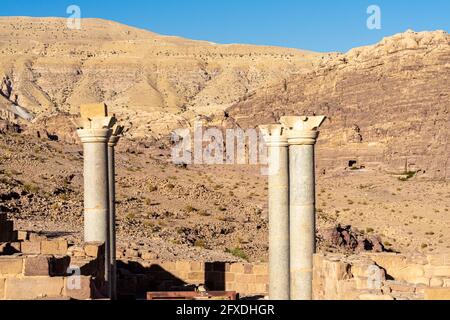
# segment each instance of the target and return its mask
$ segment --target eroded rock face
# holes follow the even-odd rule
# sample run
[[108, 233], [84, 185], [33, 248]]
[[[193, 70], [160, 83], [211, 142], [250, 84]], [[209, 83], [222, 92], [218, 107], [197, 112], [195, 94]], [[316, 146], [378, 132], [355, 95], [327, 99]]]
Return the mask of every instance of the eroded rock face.
[[324, 60], [319, 68], [305, 75], [294, 76], [290, 78], [287, 85], [282, 83], [233, 106], [226, 113], [244, 127], [252, 127], [256, 124], [274, 122], [284, 115], [326, 114], [329, 118], [321, 130], [321, 136], [318, 143], [318, 160], [320, 169], [345, 168], [350, 160], [356, 160], [363, 163], [365, 167], [385, 167], [389, 170], [399, 172], [420, 170], [430, 177], [443, 178], [450, 178], [449, 150], [447, 141], [450, 137], [450, 35], [442, 31], [417, 33], [410, 31], [385, 39], [377, 45], [353, 49], [348, 53]]

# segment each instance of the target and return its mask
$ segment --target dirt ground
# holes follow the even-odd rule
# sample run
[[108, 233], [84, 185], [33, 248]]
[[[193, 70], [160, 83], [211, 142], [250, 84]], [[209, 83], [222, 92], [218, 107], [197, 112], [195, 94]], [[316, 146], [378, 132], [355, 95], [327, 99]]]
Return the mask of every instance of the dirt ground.
[[[150, 251], [159, 259], [189, 259], [209, 261], [231, 261], [235, 260], [266, 261], [268, 248], [267, 193], [267, 178], [261, 175], [260, 167], [247, 165], [199, 166], [180, 167], [171, 163], [170, 147], [161, 142], [129, 141], [123, 140], [118, 148], [117, 161], [117, 211], [118, 247], [122, 250], [139, 247]], [[402, 179], [390, 173], [370, 170], [342, 170], [317, 176], [317, 213], [319, 234], [328, 228], [338, 225], [349, 225], [368, 235], [379, 235], [385, 247], [398, 252], [449, 252], [450, 236], [447, 232], [450, 222], [450, 185], [448, 181], [428, 180], [417, 177]], [[80, 145], [39, 139], [30, 133], [0, 135], [0, 207], [14, 219], [17, 229], [42, 232], [51, 237], [64, 237], [76, 242], [82, 241], [82, 166], [82, 150]]]

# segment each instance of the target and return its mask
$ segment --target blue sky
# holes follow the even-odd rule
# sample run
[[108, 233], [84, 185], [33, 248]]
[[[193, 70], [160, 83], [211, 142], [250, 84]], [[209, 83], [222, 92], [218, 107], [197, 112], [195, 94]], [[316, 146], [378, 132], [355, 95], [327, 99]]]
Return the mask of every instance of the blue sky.
[[[164, 0], [70, 0], [48, 0], [44, 1], [28, 0], [2, 1], [0, 8], [0, 16], [50, 16], [67, 17], [66, 8], [73, 3], [81, 8], [82, 17], [94, 17], [107, 19], [150, 30], [162, 34], [183, 36], [192, 39], [207, 40], [219, 43], [241, 43], [273, 45], [320, 51], [346, 51], [353, 47], [374, 43], [386, 36], [412, 29], [417, 31], [443, 29], [450, 32], [450, 0], [330, 0]], [[370, 5], [378, 5], [381, 10], [381, 30], [368, 30], [366, 22], [369, 16], [366, 11]]]

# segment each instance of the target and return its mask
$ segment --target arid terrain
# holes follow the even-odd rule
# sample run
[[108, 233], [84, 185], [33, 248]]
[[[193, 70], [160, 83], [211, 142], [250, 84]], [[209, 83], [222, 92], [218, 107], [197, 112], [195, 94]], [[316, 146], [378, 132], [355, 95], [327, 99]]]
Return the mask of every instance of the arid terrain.
[[267, 257], [267, 179], [256, 165], [199, 165], [177, 166], [171, 162], [170, 132], [176, 128], [191, 127], [195, 120], [203, 119], [208, 126], [223, 128], [251, 128], [276, 121], [283, 115], [323, 114], [328, 116], [317, 147], [317, 206], [319, 251], [340, 250], [329, 245], [329, 228], [351, 225], [358, 237], [380, 240], [386, 249], [401, 252], [450, 252], [450, 183], [449, 147], [450, 35], [441, 31], [417, 33], [411, 31], [388, 38], [373, 46], [354, 49], [347, 53], [320, 54], [292, 49], [238, 45], [220, 45], [164, 36], [102, 20], [83, 20], [82, 30], [68, 30], [63, 19], [0, 18], [0, 75], [3, 79], [0, 94], [0, 118], [12, 104], [20, 107], [37, 117], [31, 122], [19, 120], [20, 131], [8, 121], [0, 120], [0, 208], [12, 218], [19, 229], [44, 232], [53, 237], [66, 237], [75, 242], [82, 241], [82, 149], [71, 121], [82, 103], [105, 102], [127, 130], [117, 149], [117, 204], [119, 240], [118, 244], [124, 255], [132, 257], [144, 248], [159, 259], [237, 260], [265, 261]]

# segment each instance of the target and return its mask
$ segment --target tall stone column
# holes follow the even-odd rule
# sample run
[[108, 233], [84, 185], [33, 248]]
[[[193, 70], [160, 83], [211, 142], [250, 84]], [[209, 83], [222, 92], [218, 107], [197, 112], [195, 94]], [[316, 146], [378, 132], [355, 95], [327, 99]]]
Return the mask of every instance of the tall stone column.
[[107, 296], [111, 296], [110, 278], [108, 277], [111, 273], [110, 268], [110, 238], [109, 233], [110, 197], [109, 199], [108, 145], [112, 132], [112, 128], [117, 120], [113, 117], [107, 117], [106, 105], [86, 105], [81, 107], [81, 119], [77, 120], [77, 124], [78, 128], [77, 133], [83, 145], [84, 163], [84, 242], [101, 242], [105, 244], [105, 268], [104, 272]]
[[265, 143], [268, 148], [268, 162], [269, 166], [268, 170], [269, 192], [269, 298], [272, 300], [289, 300], [290, 296], [289, 255], [289, 183], [288, 160], [288, 145], [287, 138], [281, 125], [267, 125], [259, 127], [264, 137]]
[[117, 298], [117, 279], [116, 256], [116, 223], [115, 200], [115, 147], [120, 139], [120, 135], [124, 128], [116, 125], [113, 129], [113, 131], [108, 143], [108, 170], [109, 192], [109, 208], [110, 212], [109, 217], [109, 254], [110, 262], [109, 260], [110, 267], [109, 269], [110, 273], [107, 278], [109, 279], [110, 285], [111, 295], [111, 299], [116, 300]]
[[319, 128], [326, 118], [322, 116], [312, 117], [282, 117], [281, 122], [286, 131], [288, 138], [289, 150], [290, 194], [290, 254], [291, 300], [312, 300], [312, 294], [313, 257], [316, 248], [315, 227], [315, 165], [314, 146], [319, 134]]

